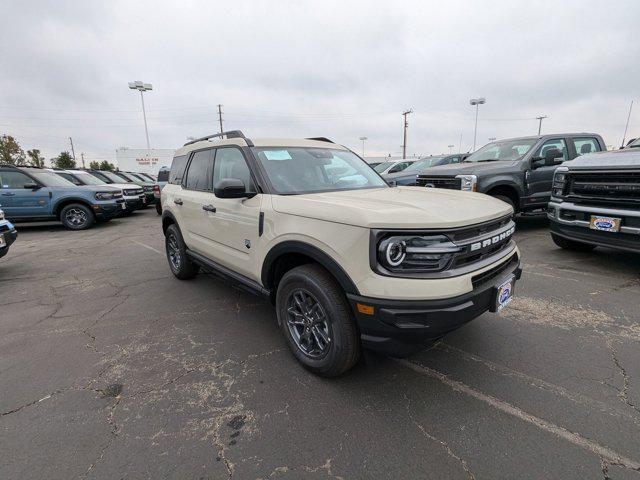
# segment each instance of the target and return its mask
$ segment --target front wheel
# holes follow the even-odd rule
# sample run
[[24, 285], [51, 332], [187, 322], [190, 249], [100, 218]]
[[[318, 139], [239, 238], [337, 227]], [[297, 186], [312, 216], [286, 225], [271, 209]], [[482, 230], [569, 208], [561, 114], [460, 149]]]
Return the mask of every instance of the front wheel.
[[591, 251], [597, 247], [594, 245], [586, 244], [581, 242], [570, 240], [551, 233], [552, 239], [556, 245], [563, 249], [575, 251], [587, 252]]
[[65, 227], [71, 230], [82, 230], [90, 228], [95, 222], [95, 218], [93, 212], [87, 207], [81, 204], [70, 204], [63, 208], [60, 213], [60, 219]]
[[285, 274], [279, 284], [276, 296], [276, 304], [278, 320], [287, 341], [289, 347], [296, 359], [308, 369], [321, 376], [330, 377], [338, 376], [354, 366], [360, 355], [360, 347], [359, 338], [354, 318], [343, 291], [335, 280], [327, 271], [317, 264], [309, 264], [292, 269]]
[[190, 260], [186, 253], [186, 246], [184, 242], [180, 231], [175, 224], [169, 226], [165, 233], [165, 245], [168, 262], [172, 272], [178, 279], [188, 279], [194, 277], [199, 271], [199, 267]]

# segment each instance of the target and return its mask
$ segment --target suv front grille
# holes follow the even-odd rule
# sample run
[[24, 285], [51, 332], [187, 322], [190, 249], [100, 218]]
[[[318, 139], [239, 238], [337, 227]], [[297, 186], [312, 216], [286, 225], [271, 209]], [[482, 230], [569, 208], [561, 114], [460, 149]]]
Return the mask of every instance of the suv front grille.
[[501, 264], [486, 271], [482, 273], [472, 277], [472, 285], [474, 289], [483, 284], [498, 277], [502, 272], [506, 271], [518, 263], [518, 256], [514, 253], [510, 259]]
[[142, 195], [144, 192], [142, 188], [139, 188], [135, 189], [124, 189], [123, 191], [125, 196], [131, 196]]
[[623, 205], [631, 203], [636, 203], [640, 201], [640, 171], [635, 171], [615, 172], [610, 171], [606, 172], [568, 172], [566, 182], [565, 191], [567, 196], [575, 198], [577, 200], [591, 200], [597, 203], [604, 203], [614, 205]]
[[418, 175], [416, 183], [417, 187], [418, 186], [449, 189], [460, 190], [461, 188], [461, 179], [453, 177], [434, 176], [424, 175]]

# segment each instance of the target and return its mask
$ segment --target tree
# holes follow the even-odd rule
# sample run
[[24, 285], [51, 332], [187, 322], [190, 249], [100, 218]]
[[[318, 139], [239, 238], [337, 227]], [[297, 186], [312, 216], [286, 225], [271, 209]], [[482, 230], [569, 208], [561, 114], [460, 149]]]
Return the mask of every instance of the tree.
[[56, 167], [66, 169], [72, 169], [76, 168], [76, 164], [68, 151], [65, 151], [60, 153], [58, 157], [52, 159], [52, 164]]
[[0, 138], [0, 163], [15, 165], [23, 163], [25, 159], [24, 152], [15, 139], [9, 135], [2, 135]]
[[100, 163], [100, 169], [103, 170], [111, 171], [115, 171], [115, 165], [105, 160]]
[[91, 169], [98, 170], [100, 169], [100, 163], [97, 161], [91, 161], [89, 164], [89, 168]]
[[36, 167], [44, 167], [44, 161], [45, 159], [39, 154], [41, 153], [39, 149], [32, 149], [27, 151], [27, 158], [28, 156], [27, 163], [30, 165]]

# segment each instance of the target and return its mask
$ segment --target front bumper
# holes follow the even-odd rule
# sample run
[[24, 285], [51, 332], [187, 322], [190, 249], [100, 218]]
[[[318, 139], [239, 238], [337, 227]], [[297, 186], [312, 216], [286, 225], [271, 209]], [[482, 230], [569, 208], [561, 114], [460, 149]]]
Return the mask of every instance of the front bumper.
[[124, 199], [120, 199], [115, 201], [107, 201], [95, 203], [92, 207], [94, 214], [98, 220], [105, 220], [113, 218], [121, 214], [125, 210], [122, 205], [126, 205]]
[[145, 191], [145, 195], [146, 203], [147, 205], [151, 205], [155, 204], [156, 200], [155, 196], [153, 191]]
[[[398, 300], [378, 299], [349, 294], [347, 296], [357, 321], [363, 347], [394, 356], [407, 356], [431, 344], [446, 334], [458, 328], [482, 314], [495, 308], [494, 303], [496, 288], [513, 275], [517, 281], [522, 273], [519, 255], [516, 251], [512, 256], [491, 269], [473, 277], [473, 290], [468, 293], [450, 298], [435, 300]], [[373, 314], [367, 314], [359, 312], [357, 304], [373, 307]]]
[[[593, 245], [640, 253], [640, 210], [600, 207], [576, 204], [569, 202], [557, 202], [551, 201], [548, 206], [547, 215], [550, 221], [550, 228], [551, 232], [563, 238]], [[590, 219], [592, 215], [621, 218], [620, 232], [609, 232], [590, 229]]]
[[144, 208], [146, 204], [146, 195], [143, 194], [138, 196], [132, 197], [125, 197], [126, 207], [126, 211], [131, 211]]

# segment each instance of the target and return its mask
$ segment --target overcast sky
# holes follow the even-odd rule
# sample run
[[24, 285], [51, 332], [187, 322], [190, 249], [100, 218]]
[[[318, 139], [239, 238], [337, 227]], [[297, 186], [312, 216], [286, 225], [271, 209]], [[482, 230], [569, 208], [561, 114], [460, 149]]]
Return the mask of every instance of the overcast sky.
[[[474, 111], [469, 98], [484, 96], [488, 102], [479, 109], [478, 145], [489, 139], [538, 133], [536, 116], [547, 115], [542, 132], [591, 131], [601, 133], [608, 145], [620, 145], [631, 100], [640, 101], [640, 43], [638, 25], [640, 5], [639, 1], [417, 1], [413, 2], [335, 1], [103, 1], [25, 1], [1, 0], [3, 21], [0, 31], [0, 132], [14, 135], [24, 149], [40, 148], [48, 158], [68, 148], [68, 137], [73, 136], [77, 155], [85, 151], [87, 159], [114, 159], [117, 146], [145, 147], [144, 129], [138, 92], [127, 89], [129, 80], [152, 82], [154, 90], [145, 95], [152, 148], [179, 148], [189, 137], [218, 132], [217, 104], [223, 104], [225, 129], [241, 129], [249, 136], [303, 137], [324, 135], [361, 152], [360, 136], [367, 136], [366, 154], [399, 154], [402, 141], [402, 111], [410, 108], [408, 154], [435, 154], [448, 151], [450, 143], [469, 151], [473, 142]], [[640, 136], [640, 105], [635, 105], [628, 136]]]

